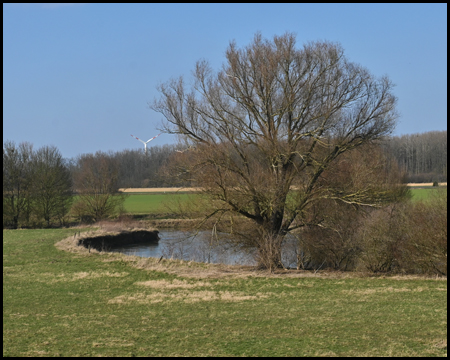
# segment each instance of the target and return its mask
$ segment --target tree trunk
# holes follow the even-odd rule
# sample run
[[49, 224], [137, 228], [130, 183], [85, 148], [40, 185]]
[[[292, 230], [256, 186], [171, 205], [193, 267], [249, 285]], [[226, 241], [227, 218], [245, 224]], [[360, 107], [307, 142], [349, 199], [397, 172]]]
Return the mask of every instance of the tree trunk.
[[265, 232], [260, 238], [257, 244], [257, 255], [258, 269], [268, 269], [271, 273], [276, 269], [284, 268], [281, 259], [281, 247], [284, 237], [283, 235], [271, 233], [272, 232]]

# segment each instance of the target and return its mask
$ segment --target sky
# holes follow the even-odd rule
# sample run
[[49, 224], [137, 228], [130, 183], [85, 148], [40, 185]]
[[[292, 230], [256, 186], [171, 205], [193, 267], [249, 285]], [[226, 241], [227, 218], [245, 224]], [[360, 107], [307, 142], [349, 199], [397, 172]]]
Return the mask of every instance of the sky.
[[[230, 41], [235, 41], [239, 48], [248, 46], [258, 31], [267, 39], [289, 32], [296, 34], [298, 48], [308, 42], [325, 40], [340, 43], [350, 61], [361, 64], [377, 77], [387, 75], [395, 85], [394, 93], [398, 98], [399, 121], [393, 135], [447, 130], [447, 4], [103, 4], [40, 3], [36, 4], [3, 4], [3, 141], [30, 142], [36, 148], [54, 144], [65, 158], [98, 151], [116, 151], [145, 148], [130, 134], [146, 141], [159, 133], [163, 116], [149, 108], [148, 104], [159, 97], [157, 85], [182, 75], [189, 79], [197, 61], [207, 59], [215, 70], [220, 70]], [[163, 134], [150, 142], [148, 146], [177, 143], [175, 135]]]

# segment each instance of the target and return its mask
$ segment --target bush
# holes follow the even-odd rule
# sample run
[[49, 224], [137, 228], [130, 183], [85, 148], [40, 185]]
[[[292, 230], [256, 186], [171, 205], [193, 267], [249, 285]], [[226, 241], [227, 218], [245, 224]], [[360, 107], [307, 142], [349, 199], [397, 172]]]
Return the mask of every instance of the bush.
[[321, 213], [325, 214], [324, 219], [318, 226], [307, 226], [301, 233], [299, 240], [299, 255], [300, 255], [298, 267], [308, 269], [316, 269], [320, 266], [324, 268], [332, 268], [338, 270], [353, 270], [355, 259], [360, 250], [355, 236], [354, 235], [360, 225], [363, 214], [361, 210], [347, 204], [339, 204], [335, 202], [323, 202]]
[[409, 202], [405, 204], [392, 206], [374, 211], [365, 221], [359, 232], [362, 250], [358, 260], [359, 269], [374, 272], [398, 272], [414, 274], [447, 275], [447, 196], [439, 191], [429, 201], [417, 202]]
[[399, 271], [398, 259], [404, 240], [404, 228], [405, 226], [402, 208], [406, 205], [394, 205], [381, 209], [375, 210], [367, 217], [359, 230], [360, 245], [362, 250], [358, 259], [358, 269], [376, 273], [381, 272]]
[[405, 230], [407, 241], [404, 247], [403, 257], [401, 259], [401, 266], [409, 272], [440, 275], [447, 275], [447, 197], [445, 191], [436, 191], [428, 201], [414, 203], [405, 209], [405, 216], [407, 220], [407, 226]]

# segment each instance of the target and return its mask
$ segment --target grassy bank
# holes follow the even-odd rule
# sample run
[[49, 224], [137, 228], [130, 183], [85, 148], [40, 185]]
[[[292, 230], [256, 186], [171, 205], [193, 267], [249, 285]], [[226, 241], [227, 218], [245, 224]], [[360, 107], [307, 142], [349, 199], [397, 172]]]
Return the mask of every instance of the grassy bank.
[[165, 260], [158, 264], [155, 259], [139, 259], [118, 254], [74, 253], [58, 250], [53, 244], [75, 233], [73, 228], [48, 230], [3, 230], [3, 356], [447, 356], [447, 284], [445, 280], [412, 278], [364, 278], [354, 274], [298, 273], [294, 275], [265, 275], [246, 270], [238, 272], [213, 272], [214, 265], [183, 263]]

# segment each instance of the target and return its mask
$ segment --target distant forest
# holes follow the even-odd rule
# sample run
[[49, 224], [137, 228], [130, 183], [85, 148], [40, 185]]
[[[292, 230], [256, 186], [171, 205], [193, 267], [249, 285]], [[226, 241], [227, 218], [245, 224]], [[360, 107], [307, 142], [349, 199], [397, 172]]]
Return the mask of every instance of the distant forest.
[[[382, 144], [387, 156], [396, 160], [400, 168], [405, 174], [405, 182], [447, 182], [447, 130], [443, 131], [434, 131], [423, 133], [396, 136], [386, 139]], [[183, 150], [179, 145], [164, 145], [149, 147], [146, 154], [141, 150], [125, 150], [107, 154], [119, 163], [118, 188], [160, 187], [181, 186], [189, 186], [189, 183], [178, 183], [177, 180], [163, 175], [163, 169], [172, 156], [176, 156], [178, 150]], [[67, 161], [71, 170], [75, 171], [78, 165], [77, 157]]]
[[447, 130], [443, 131], [432, 131], [424, 133], [409, 134], [390, 138], [383, 145], [387, 154], [396, 160], [401, 170], [405, 172], [407, 182], [412, 183], [435, 182], [447, 182]]

